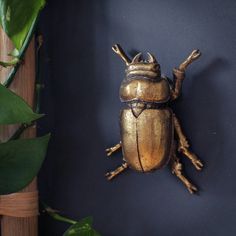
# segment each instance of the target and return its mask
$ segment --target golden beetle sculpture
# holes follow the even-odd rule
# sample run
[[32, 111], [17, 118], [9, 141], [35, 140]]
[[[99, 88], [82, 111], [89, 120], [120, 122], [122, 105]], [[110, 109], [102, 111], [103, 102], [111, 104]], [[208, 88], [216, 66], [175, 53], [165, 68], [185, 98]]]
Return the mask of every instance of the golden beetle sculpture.
[[[169, 102], [173, 101], [179, 97], [181, 90], [182, 83], [185, 77], [185, 71], [188, 66], [201, 55], [199, 50], [194, 50], [184, 62], [177, 68], [173, 69], [174, 82], [172, 87], [166, 78], [161, 77], [160, 66], [154, 56], [147, 52], [148, 60], [141, 60], [141, 53], [138, 53], [131, 61], [118, 44], [112, 47], [113, 51], [121, 57], [126, 62], [126, 76], [121, 85], [120, 90], [120, 99], [128, 105], [128, 108], [122, 109], [120, 117], [121, 140], [118, 144], [106, 150], [108, 157], [114, 152], [121, 148], [123, 153], [123, 164], [113, 171], [106, 173], [107, 178], [109, 181], [129, 167], [134, 170], [141, 172], [148, 172], [161, 168], [165, 165], [170, 162], [172, 173], [176, 175], [186, 186], [190, 193], [194, 193], [198, 189], [182, 174], [182, 165], [179, 159], [176, 155], [176, 150], [191, 160], [197, 170], [201, 170], [203, 164], [194, 153], [190, 151], [188, 142], [181, 128], [179, 121], [174, 113], [168, 106]], [[178, 143], [173, 139], [177, 137]]]

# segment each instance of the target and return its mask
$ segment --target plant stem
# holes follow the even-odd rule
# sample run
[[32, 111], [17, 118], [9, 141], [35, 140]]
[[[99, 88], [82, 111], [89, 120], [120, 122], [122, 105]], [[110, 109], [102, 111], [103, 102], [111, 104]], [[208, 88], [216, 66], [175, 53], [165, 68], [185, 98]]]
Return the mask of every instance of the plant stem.
[[53, 209], [48, 206], [47, 207], [44, 203], [45, 209], [45, 210], [53, 219], [64, 222], [71, 224], [75, 224], [78, 222], [76, 221], [75, 221], [66, 217], [59, 215], [56, 210]]
[[[21, 48], [19, 52], [19, 54], [18, 58], [20, 62], [21, 62], [23, 58], [27, 48], [28, 48], [29, 43], [30, 43], [34, 33], [35, 28], [37, 24], [39, 17], [39, 13], [36, 18], [35, 18], [27, 35]], [[14, 79], [14, 77], [19, 68], [20, 64], [21, 63], [17, 63], [12, 69], [9, 74], [7, 79], [6, 80], [3, 84], [4, 86], [9, 87], [12, 82]]]
[[9, 141], [15, 140], [19, 138], [20, 136], [24, 131], [25, 130], [30, 127], [34, 125], [34, 122], [33, 122], [29, 124], [22, 124], [15, 132], [8, 140]]
[[49, 213], [50, 216], [56, 220], [64, 222], [71, 224], [76, 224], [77, 222], [73, 220], [66, 217], [64, 217], [56, 213]]
[[40, 70], [40, 49], [42, 45], [43, 44], [39, 42], [39, 34], [38, 36], [36, 31], [35, 36], [36, 34], [36, 41], [37, 45], [35, 61], [36, 61], [36, 72], [35, 95], [35, 100], [34, 111], [35, 113], [39, 113], [40, 109], [40, 104], [41, 92], [44, 87], [45, 86], [41, 83]]

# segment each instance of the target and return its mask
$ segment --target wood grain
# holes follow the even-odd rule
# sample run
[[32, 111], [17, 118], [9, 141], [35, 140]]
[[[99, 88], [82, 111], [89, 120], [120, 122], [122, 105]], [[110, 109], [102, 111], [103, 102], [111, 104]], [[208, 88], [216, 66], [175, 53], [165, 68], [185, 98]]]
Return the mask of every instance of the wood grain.
[[[35, 44], [33, 39], [27, 50], [24, 60], [17, 73], [15, 79], [11, 85], [10, 89], [20, 96], [32, 107], [34, 102], [35, 80]], [[38, 229], [37, 216], [24, 218], [19, 218], [6, 216], [2, 216], [1, 221], [1, 236], [38, 236]], [[7, 55], [13, 48], [12, 44], [2, 29], [0, 29], [0, 60], [6, 61], [10, 59]], [[11, 125], [9, 126], [2, 126], [0, 130], [0, 140], [3, 141], [8, 139], [14, 132], [18, 126], [16, 125]], [[24, 132], [22, 136], [25, 138], [34, 137], [36, 136], [36, 127], [31, 127]], [[24, 189], [23, 192], [29, 192], [37, 190], [37, 182], [35, 178], [31, 184]], [[9, 69], [1, 68], [0, 73], [0, 82], [2, 83], [5, 79], [9, 73]]]

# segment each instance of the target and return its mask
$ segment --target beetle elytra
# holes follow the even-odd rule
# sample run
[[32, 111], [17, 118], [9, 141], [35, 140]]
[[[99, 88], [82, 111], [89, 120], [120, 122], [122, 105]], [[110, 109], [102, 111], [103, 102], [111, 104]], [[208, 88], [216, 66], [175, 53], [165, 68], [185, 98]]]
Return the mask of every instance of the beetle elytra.
[[201, 170], [203, 165], [196, 155], [189, 149], [189, 145], [180, 125], [179, 121], [173, 111], [168, 107], [169, 103], [178, 98], [181, 92], [182, 83], [185, 77], [185, 71], [188, 65], [198, 58], [201, 54], [199, 50], [194, 50], [179, 67], [173, 69], [173, 85], [171, 85], [167, 79], [161, 76], [160, 70], [160, 66], [154, 56], [147, 52], [148, 60], [141, 60], [141, 53], [139, 53], [131, 60], [124, 52], [120, 46], [117, 44], [112, 47], [113, 51], [121, 57], [126, 62], [126, 76], [121, 85], [120, 90], [120, 97], [121, 101], [127, 104], [127, 108], [122, 109], [120, 117], [121, 141], [113, 147], [106, 149], [108, 157], [114, 152], [122, 148], [123, 158], [123, 164], [113, 171], [107, 173], [106, 176], [109, 181], [125, 170], [129, 168], [139, 172], [149, 172], [161, 168], [169, 163], [172, 171], [183, 183], [191, 193], [197, 192], [197, 188], [183, 175], [182, 164], [176, 154], [177, 151], [182, 154], [190, 160], [197, 170]]

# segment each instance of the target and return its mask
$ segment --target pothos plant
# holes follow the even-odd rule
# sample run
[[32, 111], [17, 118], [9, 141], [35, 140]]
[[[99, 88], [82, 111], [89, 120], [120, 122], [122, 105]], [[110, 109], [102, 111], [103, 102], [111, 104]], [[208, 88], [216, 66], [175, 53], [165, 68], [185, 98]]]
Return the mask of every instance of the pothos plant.
[[[20, 127], [7, 142], [0, 143], [0, 195], [12, 193], [19, 191], [29, 184], [37, 174], [45, 157], [50, 135], [50, 134], [40, 137], [29, 139], [21, 139], [20, 134], [37, 120], [43, 116], [34, 111], [22, 98], [11, 91], [8, 88], [14, 79], [14, 77], [24, 57], [25, 52], [33, 36], [40, 12], [45, 4], [45, 0], [0, 0], [0, 25], [14, 45], [14, 50], [8, 54], [11, 59], [8, 61], [0, 61], [0, 66], [5, 67], [12, 67], [7, 77], [0, 86], [0, 125], [20, 124]], [[56, 220], [62, 221], [72, 224], [62, 236], [100, 236], [92, 227], [92, 220], [90, 216], [79, 221], [72, 220], [60, 215], [56, 211], [45, 205], [46, 212]], [[36, 85], [36, 92], [38, 87]]]
[[46, 153], [48, 143], [50, 135], [49, 134], [42, 137], [27, 139], [20, 139], [20, 135], [24, 129], [32, 125], [35, 121], [43, 116], [33, 111], [29, 105], [20, 97], [8, 89], [23, 59], [26, 50], [32, 38], [34, 30], [38, 17], [40, 11], [44, 5], [44, 1], [42, 0], [33, 1], [19, 0], [0, 0], [0, 25], [14, 45], [14, 50], [7, 55], [12, 59], [6, 62], [1, 61], [0, 65], [4, 67], [11, 67], [9, 74], [2, 84], [0, 84], [0, 125], [20, 124], [20, 128], [16, 132], [9, 140], [3, 143], [0, 143], [0, 195], [16, 192], [20, 190], [29, 184], [37, 174], [40, 168]]

